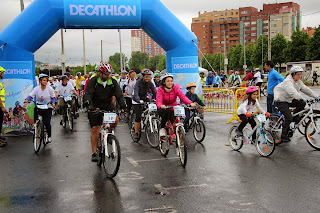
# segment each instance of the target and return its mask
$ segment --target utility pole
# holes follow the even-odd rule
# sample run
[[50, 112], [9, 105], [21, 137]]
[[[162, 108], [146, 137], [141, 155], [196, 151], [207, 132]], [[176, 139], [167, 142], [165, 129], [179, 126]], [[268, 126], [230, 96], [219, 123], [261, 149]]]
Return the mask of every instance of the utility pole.
[[[226, 31], [225, 29], [224, 36], [224, 70], [227, 71], [227, 52], [226, 54], [227, 49], [227, 45], [226, 42], [227, 44], [226, 37]], [[221, 67], [220, 69], [219, 73], [220, 75]], [[220, 58], [220, 62], [221, 64], [221, 60]]]
[[244, 37], [243, 35], [244, 40], [243, 44], [244, 42], [244, 67], [243, 65], [244, 71], [247, 69], [246, 60], [246, 45], [245, 41], [246, 43], [245, 34], [245, 26], [243, 23], [243, 27], [244, 31], [243, 29]]
[[86, 61], [85, 46], [85, 37], [84, 28], [83, 30], [83, 60], [84, 72], [85, 76], [87, 74], [86, 69]]
[[198, 51], [199, 53], [198, 54], [200, 57], [200, 67], [202, 67], [202, 63], [201, 50], [201, 43], [199, 38], [198, 40], [198, 44], [199, 50]]
[[263, 53], [264, 47], [264, 39], [263, 34], [261, 34], [262, 38], [262, 71], [264, 67], [264, 51]]
[[268, 60], [271, 60], [271, 29], [270, 16], [270, 12], [268, 15]]
[[120, 65], [121, 69], [120, 67], [121, 71], [124, 70], [123, 66], [122, 55], [122, 51], [121, 36], [121, 32], [119, 28], [118, 30], [119, 34], [120, 48]]
[[64, 51], [64, 42], [63, 33], [63, 29], [61, 29], [61, 55], [60, 59], [61, 58], [62, 74], [63, 76], [66, 72], [66, 70], [65, 63], [66, 63]]
[[21, 13], [24, 9], [24, 0], [20, 0], [20, 3]]
[[103, 62], [103, 41], [101, 39], [101, 62]]

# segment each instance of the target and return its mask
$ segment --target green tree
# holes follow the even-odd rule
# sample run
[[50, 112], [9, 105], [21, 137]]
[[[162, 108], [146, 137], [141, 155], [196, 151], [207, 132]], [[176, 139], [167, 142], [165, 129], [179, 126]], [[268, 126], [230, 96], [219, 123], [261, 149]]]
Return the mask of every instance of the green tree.
[[235, 70], [233, 61], [232, 59], [234, 54], [235, 48], [236, 47], [231, 46], [229, 50], [229, 53], [227, 53], [228, 61], [228, 68], [233, 70], [234, 68]]
[[307, 49], [307, 60], [320, 60], [320, 25], [315, 31], [312, 38], [310, 38]]
[[[260, 64], [262, 67], [262, 65], [266, 60], [267, 62], [268, 56], [268, 40], [267, 36], [263, 35], [261, 36], [259, 36], [259, 37], [256, 44], [255, 53], [252, 55], [251, 60], [252, 63], [254, 67], [260, 67]], [[263, 60], [262, 58], [263, 55]]]
[[[291, 42], [288, 42], [288, 45], [286, 51], [285, 49], [286, 57], [286, 61], [297, 62], [306, 60], [306, 57], [308, 45], [310, 39], [307, 33], [305, 32], [303, 32], [298, 29], [295, 31], [294, 31], [291, 38]], [[313, 48], [317, 48], [319, 47], [315, 47]]]
[[157, 67], [157, 70], [161, 71], [165, 69], [166, 69], [166, 56], [163, 56], [160, 60]]
[[[251, 43], [247, 45], [246, 46], [246, 62], [247, 68], [253, 70], [254, 65], [253, 64], [252, 59], [254, 55], [255, 57], [256, 45], [255, 43]], [[240, 62], [238, 63], [243, 64], [244, 64], [244, 47], [241, 54]]]
[[281, 71], [281, 64], [286, 62], [285, 51], [288, 45], [287, 39], [285, 38], [283, 34], [278, 33], [275, 38], [272, 39], [271, 44], [272, 59], [274, 63], [279, 65]]
[[[204, 54], [203, 58], [202, 59], [202, 66], [203, 68], [208, 70], [212, 70], [211, 66], [213, 65], [214, 61], [214, 56], [210, 54]], [[209, 61], [210, 65], [208, 63]]]
[[135, 53], [134, 53], [129, 61], [129, 63], [130, 69], [137, 68], [139, 68], [141, 70], [146, 67], [147, 64], [149, 59], [147, 53], [137, 52]]
[[107, 62], [111, 65], [115, 73], [119, 74], [120, 72], [120, 65], [118, 65], [113, 61], [111, 61]]
[[[115, 54], [109, 57], [109, 63], [112, 62], [117, 65], [118, 68], [119, 66], [119, 70], [121, 66], [120, 63], [120, 53], [115, 53]], [[122, 53], [122, 57], [124, 65], [126, 65], [128, 61], [127, 57]]]
[[213, 60], [213, 65], [212, 63], [213, 68], [217, 71], [219, 70], [223, 70], [224, 68], [224, 55], [222, 53], [218, 53], [214, 55]]
[[156, 55], [150, 58], [149, 59], [147, 64], [147, 68], [148, 68], [154, 71], [157, 69], [157, 66], [160, 61], [163, 57], [166, 57], [162, 55]]
[[242, 44], [238, 44], [235, 48], [230, 48], [229, 57], [228, 55], [229, 61], [230, 69], [242, 70], [243, 68], [243, 61], [241, 61], [241, 56], [243, 53], [243, 48]]

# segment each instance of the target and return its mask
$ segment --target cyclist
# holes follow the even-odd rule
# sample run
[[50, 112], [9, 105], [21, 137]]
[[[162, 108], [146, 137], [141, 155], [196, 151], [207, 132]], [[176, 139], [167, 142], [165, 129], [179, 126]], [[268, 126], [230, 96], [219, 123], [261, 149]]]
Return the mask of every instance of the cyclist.
[[28, 97], [26, 98], [25, 103], [32, 100], [32, 99], [36, 99], [36, 104], [43, 105], [48, 105], [48, 109], [44, 110], [38, 110], [37, 106], [36, 108], [35, 106], [34, 113], [34, 121], [36, 122], [38, 118], [38, 114], [42, 116], [43, 120], [43, 124], [45, 125], [48, 135], [48, 139], [47, 143], [51, 143], [52, 141], [51, 137], [52, 135], [51, 127], [52, 107], [55, 107], [55, 97], [54, 90], [48, 84], [48, 82], [49, 76], [45, 74], [40, 74], [39, 77], [39, 81], [40, 85], [34, 88]]
[[77, 89], [77, 90], [82, 91], [83, 89], [82, 81], [86, 80], [85, 79], [82, 75], [81, 77], [81, 73], [79, 72], [75, 75], [77, 75], [75, 82]]
[[[0, 147], [3, 147], [7, 145], [7, 141], [6, 140], [3, 136], [2, 138], [2, 134], [3, 118], [5, 113], [7, 113], [7, 111], [5, 107], [5, 89], [1, 81], [0, 84], [0, 108], [1, 106], [0, 113], [0, 143]], [[4, 76], [6, 71], [3, 67], [0, 66], [0, 80], [3, 79]]]
[[[238, 107], [237, 112], [238, 115], [242, 122], [241, 123], [238, 128], [237, 127], [236, 133], [241, 136], [244, 135], [242, 131], [247, 124], [249, 122], [253, 130], [255, 128], [256, 124], [255, 120], [251, 117], [253, 112], [257, 109], [260, 113], [264, 114], [270, 118], [270, 114], [262, 109], [257, 98], [258, 96], [258, 88], [254, 86], [251, 86], [247, 88], [246, 92], [247, 96], [243, 103]], [[252, 137], [253, 141], [255, 141], [256, 137], [256, 133], [254, 133]]]
[[160, 80], [160, 74], [159, 73], [155, 73], [154, 76], [154, 83], [157, 89], [158, 87], [159, 89], [161, 81]]
[[200, 74], [201, 85], [204, 86], [206, 85], [206, 80], [205, 73], [204, 72], [200, 72], [199, 76]]
[[128, 119], [130, 115], [130, 111], [132, 107], [132, 97], [135, 85], [137, 81], [136, 76], [136, 72], [134, 70], [130, 70], [129, 73], [129, 77], [126, 83], [125, 84], [125, 93], [124, 93], [127, 106], [127, 111]]
[[[113, 96], [115, 96], [122, 110], [126, 108], [124, 100], [123, 94], [117, 81], [111, 77], [113, 70], [111, 64], [102, 62], [99, 67], [100, 74], [91, 79], [88, 83], [86, 88], [85, 99], [88, 104], [90, 110], [98, 109], [108, 111], [114, 111], [115, 109], [112, 103]], [[91, 138], [92, 152], [92, 156], [91, 160], [94, 162], [98, 161], [97, 147], [100, 127], [103, 121], [103, 114], [97, 114], [93, 112], [89, 112], [89, 120], [91, 128]], [[114, 128], [117, 126], [118, 117], [115, 124], [111, 127]]]
[[68, 84], [71, 84], [72, 87], [76, 89], [76, 85], [72, 78], [71, 74], [67, 72], [65, 75], [68, 77]]
[[118, 82], [122, 91], [124, 91], [124, 86], [128, 79], [127, 77], [128, 73], [128, 72], [124, 70], [121, 72], [121, 76], [118, 80]]
[[254, 77], [255, 85], [260, 88], [260, 92], [261, 90], [261, 86], [263, 82], [260, 70], [259, 68], [255, 68], [254, 73]]
[[[198, 94], [195, 94], [196, 85], [193, 83], [189, 83], [186, 88], [187, 88], [188, 92], [186, 93], [186, 97], [194, 103], [196, 103], [200, 106], [204, 107], [205, 110], [205, 105], [197, 95]], [[189, 124], [190, 114], [190, 110], [188, 109], [187, 108], [185, 112], [186, 116], [184, 121], [184, 125], [186, 129], [188, 124]]]
[[304, 84], [301, 80], [302, 74], [304, 71], [302, 67], [294, 66], [290, 69], [290, 73], [284, 81], [275, 87], [274, 92], [274, 99], [279, 110], [284, 116], [285, 120], [282, 126], [282, 130], [281, 139], [282, 142], [289, 142], [290, 140], [288, 136], [289, 127], [291, 122], [294, 121], [298, 123], [300, 119], [297, 117], [293, 118], [291, 113], [289, 107], [296, 107], [295, 114], [303, 110], [306, 104], [305, 101], [306, 101], [300, 93], [300, 91], [309, 96], [316, 98], [320, 97]]
[[139, 79], [136, 84], [134, 88], [132, 104], [133, 104], [132, 108], [136, 116], [134, 125], [135, 131], [135, 142], [138, 142], [139, 137], [138, 133], [141, 125], [141, 120], [142, 108], [141, 103], [150, 101], [148, 97], [147, 96], [150, 89], [154, 98], [156, 97], [157, 92], [155, 88], [153, 83], [151, 81], [151, 75], [153, 74], [151, 70], [147, 69], [145, 69], [141, 71], [143, 77]]
[[[61, 79], [61, 83], [57, 84], [57, 87], [55, 91], [56, 97], [58, 97], [60, 96], [58, 103], [60, 108], [60, 112], [61, 118], [60, 125], [63, 125], [65, 112], [65, 102], [64, 97], [67, 97], [73, 94], [77, 94], [76, 90], [70, 85], [72, 84], [68, 84], [68, 77], [64, 75]], [[74, 104], [72, 99], [69, 104], [72, 106], [73, 106], [73, 113], [75, 113], [76, 109], [76, 108]]]
[[197, 106], [196, 105], [184, 95], [178, 84], [174, 84], [173, 81], [173, 75], [168, 73], [165, 73], [165, 74], [161, 76], [161, 85], [158, 89], [158, 93], [156, 101], [159, 116], [162, 118], [161, 122], [160, 137], [165, 136], [165, 129], [164, 129], [168, 120], [170, 120], [172, 124], [174, 121], [174, 116], [173, 109], [166, 109], [166, 106], [171, 106], [173, 107], [178, 105], [177, 101], [177, 97], [179, 97], [182, 102], [186, 104], [190, 104], [193, 107]]

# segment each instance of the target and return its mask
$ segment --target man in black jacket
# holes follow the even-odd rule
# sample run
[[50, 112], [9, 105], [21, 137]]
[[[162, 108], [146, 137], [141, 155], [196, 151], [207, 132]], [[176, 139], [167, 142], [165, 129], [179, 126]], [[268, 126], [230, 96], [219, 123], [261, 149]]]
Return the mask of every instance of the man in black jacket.
[[[115, 96], [119, 104], [121, 109], [125, 109], [126, 107], [124, 100], [123, 94], [119, 85], [117, 81], [111, 77], [112, 72], [113, 70], [111, 65], [107, 63], [102, 62], [99, 67], [100, 75], [96, 76], [89, 81], [86, 88], [85, 100], [88, 104], [91, 111], [97, 109], [109, 111], [114, 111], [115, 109], [112, 103], [113, 96]], [[97, 114], [93, 112], [89, 112], [89, 120], [91, 127], [91, 133], [92, 157], [92, 161], [97, 163], [98, 159], [97, 148], [100, 126], [103, 121], [103, 114]], [[115, 124], [111, 125], [112, 128], [116, 128], [118, 117]]]
[[139, 135], [138, 135], [141, 124], [141, 121], [142, 107], [141, 103], [150, 101], [148, 97], [148, 92], [151, 90], [153, 97], [153, 99], [156, 99], [156, 90], [153, 83], [151, 81], [152, 70], [146, 69], [141, 72], [143, 77], [138, 80], [134, 88], [133, 99], [132, 104], [133, 102], [133, 106], [132, 106], [134, 114], [136, 115], [134, 127], [135, 129], [135, 142], [138, 142], [139, 138]]

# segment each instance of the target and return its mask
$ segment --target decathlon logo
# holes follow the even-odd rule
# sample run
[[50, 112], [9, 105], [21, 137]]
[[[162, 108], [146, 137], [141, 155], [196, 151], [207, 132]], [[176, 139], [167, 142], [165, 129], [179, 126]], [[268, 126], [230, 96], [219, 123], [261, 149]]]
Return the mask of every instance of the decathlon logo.
[[197, 68], [198, 64], [197, 66], [197, 63], [188, 63], [184, 64], [174, 64], [174, 69], [186, 69]]
[[117, 6], [119, 5], [69, 5], [70, 11], [70, 15], [73, 16], [124, 16], [136, 16], [137, 13], [136, 6], [123, 5]]

